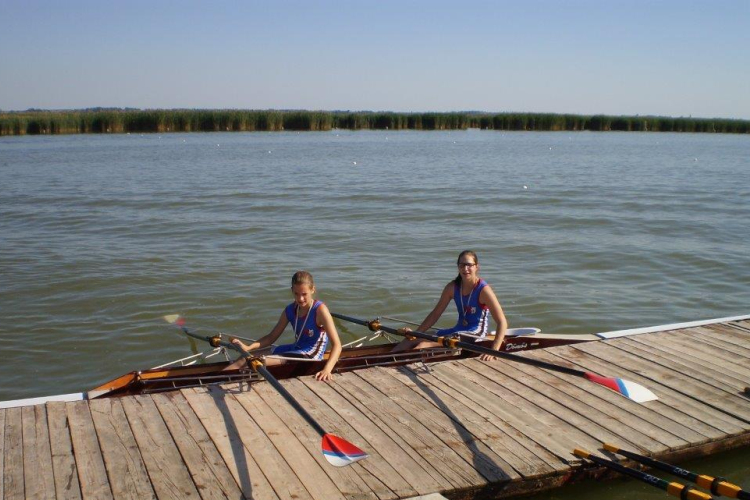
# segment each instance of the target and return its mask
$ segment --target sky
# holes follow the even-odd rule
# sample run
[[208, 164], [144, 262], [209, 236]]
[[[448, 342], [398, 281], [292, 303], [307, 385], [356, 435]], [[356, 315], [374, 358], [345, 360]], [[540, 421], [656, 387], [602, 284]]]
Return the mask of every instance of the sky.
[[359, 110], [412, 112], [435, 111], [540, 112], [587, 114], [688, 116], [750, 119], [750, 0], [651, 0], [390, 1], [283, 1], [53, 0], [0, 0], [0, 110], [88, 108], [92, 107]]

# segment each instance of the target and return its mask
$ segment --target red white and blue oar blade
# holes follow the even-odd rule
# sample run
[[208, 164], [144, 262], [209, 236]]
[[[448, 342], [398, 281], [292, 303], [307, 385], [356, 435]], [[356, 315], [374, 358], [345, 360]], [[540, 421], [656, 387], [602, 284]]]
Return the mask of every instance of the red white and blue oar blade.
[[585, 378], [595, 383], [599, 384], [624, 396], [636, 402], [642, 403], [659, 399], [654, 393], [645, 387], [634, 382], [618, 378], [601, 376], [590, 372], [585, 372]]
[[323, 436], [321, 445], [324, 456], [331, 465], [338, 467], [346, 466], [363, 459], [367, 458], [368, 454], [351, 443], [335, 435], [328, 433]]

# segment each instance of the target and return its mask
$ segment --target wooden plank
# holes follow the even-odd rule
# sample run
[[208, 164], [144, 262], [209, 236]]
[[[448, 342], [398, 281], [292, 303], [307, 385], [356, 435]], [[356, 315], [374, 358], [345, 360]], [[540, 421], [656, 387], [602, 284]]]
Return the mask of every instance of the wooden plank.
[[620, 438], [604, 427], [549, 397], [549, 393], [554, 393], [553, 389], [532, 379], [516, 368], [517, 363], [500, 361], [495, 365], [493, 360], [491, 367], [500, 373], [502, 383], [495, 381], [493, 377], [486, 377], [486, 368], [479, 364], [467, 361], [444, 364], [449, 370], [464, 371], [461, 376], [494, 394], [500, 398], [499, 406], [515, 407], [538, 420], [552, 431], [543, 435], [534, 437], [542, 446], [546, 446], [547, 441], [556, 442], [567, 449], [571, 441], [578, 446], [594, 449], [603, 441]]
[[[636, 422], [638, 430], [631, 426], [633, 419], [623, 417], [623, 413], [608, 400], [614, 397], [623, 397], [610, 392], [604, 396], [606, 400], [594, 396], [577, 386], [584, 384], [578, 377], [562, 374], [559, 378], [555, 373], [520, 363], [513, 363], [512, 368], [524, 374], [519, 376], [527, 378], [524, 382], [534, 384], [534, 388], [569, 409], [583, 416], [588, 420], [602, 426], [617, 437], [618, 442], [625, 440], [629, 441], [641, 449], [665, 451], [669, 447], [648, 434], [644, 434], [641, 430], [644, 426]], [[492, 368], [500, 371], [499, 364], [493, 361], [486, 364]], [[584, 420], [580, 424], [587, 425]], [[508, 370], [507, 365], [503, 370]]]
[[723, 323], [726, 325], [735, 328], [740, 329], [748, 333], [750, 333], [750, 320], [742, 320], [738, 321], [731, 322], [727, 323]]
[[693, 342], [689, 345], [685, 345], [678, 339], [645, 339], [631, 338], [623, 339], [641, 348], [678, 362], [685, 367], [701, 374], [714, 374], [718, 375], [717, 379], [736, 385], [739, 390], [750, 384], [750, 370], [744, 366], [722, 356], [718, 357], [711, 353], [712, 346], [706, 344]]
[[[641, 359], [630, 359], [627, 367], [614, 364], [607, 349], [603, 354], [599, 347], [592, 348], [579, 343], [577, 347], [563, 348], [555, 348], [555, 353], [561, 352], [568, 359], [577, 363], [580, 358], [587, 368], [598, 373], [611, 373], [614, 368], [619, 376], [648, 387], [656, 393], [659, 399], [648, 405], [673, 420], [678, 421], [713, 440], [744, 433], [744, 422], [706, 405], [672, 387], [671, 379], [675, 379], [674, 374], [669, 374], [665, 377], [654, 377], [649, 361]], [[617, 350], [612, 356], [617, 356], [620, 350]], [[581, 350], [586, 356], [577, 354]]]
[[[550, 452], [539, 446], [535, 449], [540, 455], [535, 454], [509, 436], [507, 426], [496, 425], [496, 421], [503, 420], [510, 414], [493, 415], [486, 410], [481, 414], [476, 402], [464, 395], [461, 377], [447, 378], [445, 369], [438, 365], [421, 368], [412, 366], [396, 369], [382, 369], [369, 382], [392, 399], [409, 405], [403, 407], [417, 417], [425, 412], [437, 410], [451, 420], [464, 439], [468, 438], [484, 444], [498, 457], [503, 461], [495, 466], [502, 465], [508, 480], [517, 480], [545, 475], [557, 470], [565, 470], [569, 468]], [[475, 453], [482, 451], [475, 443], [469, 442], [468, 446], [475, 449]], [[485, 392], [484, 399], [498, 399], [490, 393]], [[430, 426], [441, 425], [437, 421]], [[393, 380], [388, 382], [383, 376]]]
[[24, 474], [23, 441], [22, 434], [23, 430], [22, 417], [22, 411], [20, 407], [6, 409], [5, 421], [4, 464], [4, 489], [3, 491], [5, 500], [25, 499], [24, 484]]
[[[470, 432], [501, 456], [526, 480], [559, 471], [570, 469], [560, 458], [516, 430], [519, 423], [525, 428], [533, 425], [512, 413], [515, 408], [507, 409], [498, 404], [500, 398], [494, 397], [487, 391], [470, 383], [463, 377], [450, 377], [444, 363], [424, 369], [420, 369], [414, 366], [385, 372], [410, 387], [417, 388], [427, 382], [440, 400], [445, 401], [449, 407], [449, 415], [453, 415], [468, 428]], [[538, 422], [537, 432], [545, 432], [544, 424]], [[493, 406], [493, 402], [497, 410], [491, 411], [485, 406]], [[431, 396], [428, 401], [433, 402]]]
[[728, 341], [726, 336], [719, 335], [709, 330], [695, 328], [682, 332], [682, 336], [688, 339], [710, 345], [723, 350], [730, 354], [735, 358], [746, 359], [750, 358], [750, 349], [742, 347]]
[[173, 391], [168, 393], [156, 394], [152, 397], [178, 447], [183, 458], [203, 499], [236, 499], [245, 498], [218, 451], [209, 437], [200, 421], [180, 392]]
[[[226, 404], [221, 403], [213, 398], [205, 387], [180, 391], [188, 402], [216, 447], [246, 498], [278, 500], [279, 497], [244, 444], [235, 420]], [[288, 479], [290, 483], [285, 491], [299, 491], [299, 487], [295, 476]], [[249, 420], [243, 419], [242, 426], [251, 428], [244, 432], [252, 432], [253, 428]], [[253, 447], [265, 449], [269, 443], [262, 441]], [[303, 487], [300, 492], [302, 498], [310, 498]], [[291, 493], [281, 496], [290, 499]], [[271, 468], [275, 463], [263, 464]]]
[[[415, 421], [420, 421], [432, 428], [445, 443], [450, 446], [471, 465], [473, 469], [481, 474], [490, 483], [507, 482], [513, 479], [519, 479], [520, 475], [507, 462], [467, 429], [460, 420], [447, 414], [445, 402], [428, 402], [423, 396], [387, 374], [393, 368], [375, 368], [365, 371], [355, 372], [360, 378], [409, 413]], [[426, 383], [421, 389], [435, 395], [435, 393]]]
[[[651, 380], [645, 384], [654, 389], [654, 383], [660, 384], [691, 398], [705, 406], [712, 408], [739, 422], [745, 429], [749, 427], [750, 421], [746, 416], [749, 412], [746, 408], [742, 408], [737, 402], [730, 401], [729, 395], [722, 391], [715, 391], [712, 387], [672, 369], [642, 358], [630, 356], [615, 343], [606, 342], [597, 342], [595, 349], [582, 343], [569, 347], [589, 353], [593, 351], [596, 355], [610, 364], [640, 375]], [[625, 375], [618, 371], [621, 376]], [[660, 395], [657, 389], [656, 394]]]
[[22, 407], [23, 447], [25, 494], [26, 498], [32, 498], [45, 499], [54, 498], [55, 492], [49, 436], [47, 424], [46, 409], [42, 404]]
[[[317, 417], [326, 421], [331, 432], [358, 440], [363, 443], [371, 458], [358, 463], [374, 476], [382, 480], [386, 487], [400, 497], [406, 497], [454, 488], [454, 484], [431, 465], [408, 441], [391, 431], [390, 427], [377, 418], [372, 408], [343, 390], [346, 381], [344, 376], [337, 376], [335, 384], [322, 384], [306, 378], [298, 379], [316, 398], [325, 401], [335, 412], [317, 413]], [[307, 396], [300, 390], [294, 395], [307, 400]]]
[[750, 408], [747, 407], [746, 400], [739, 392], [744, 388], [744, 384], [734, 383], [730, 380], [722, 379], [716, 374], [695, 369], [685, 365], [680, 360], [660, 355], [658, 351], [642, 346], [627, 339], [620, 339], [618, 343], [614, 345], [623, 352], [629, 353], [629, 355], [638, 355], [650, 361], [653, 366], [657, 365], [680, 375], [684, 383], [693, 382], [694, 394], [702, 401], [713, 401], [725, 411], [729, 411], [750, 423]]
[[71, 440], [74, 452], [82, 495], [83, 499], [109, 499], [113, 498], [104, 464], [87, 401], [78, 401], [65, 404], [70, 428]]
[[[693, 442], [706, 442], [708, 438], [683, 425], [678, 422], [666, 419], [662, 413], [652, 408], [647, 404], [640, 404], [621, 396], [598, 384], [590, 383], [577, 383], [570, 389], [569, 393], [574, 396], [582, 391], [591, 394], [594, 400], [591, 404], [612, 417], [627, 422], [628, 426], [645, 435], [663, 444], [672, 450], [682, 448]], [[563, 355], [544, 352], [540, 350], [533, 353], [531, 357], [556, 364], [581, 369], [575, 363], [567, 359]], [[545, 373], [562, 379], [560, 374], [549, 372]]]
[[5, 419], [6, 409], [0, 409], [0, 498], [4, 498], [3, 494], [4, 484], [4, 463], [5, 447], [4, 443], [5, 439]]
[[[397, 498], [396, 494], [388, 488], [384, 484], [378, 477], [373, 475], [364, 465], [382, 458], [368, 450], [370, 456], [364, 462], [356, 463], [346, 467], [331, 467], [321, 453], [321, 439], [317, 431], [301, 418], [286, 421], [287, 426], [297, 435], [302, 445], [306, 447], [311, 456], [316, 459], [333, 482], [347, 499], [356, 498], [363, 500], [392, 499]], [[325, 404], [298, 379], [290, 379], [285, 382], [286, 388], [293, 396], [324, 429], [331, 433], [343, 437], [361, 447], [370, 448], [364, 438], [357, 436], [353, 432], [342, 435], [337, 433], [339, 428], [332, 425], [330, 416], [333, 410]], [[291, 414], [288, 405], [269, 405], [279, 418], [285, 419]], [[270, 389], [266, 383], [257, 388], [260, 394]]]
[[81, 500], [81, 493], [77, 468], [72, 445], [71, 436], [67, 414], [66, 403], [62, 402], [49, 402], [46, 406], [52, 464], [56, 496], [57, 500]]
[[145, 465], [155, 492], [159, 499], [200, 499], [199, 494], [188, 470], [166, 426], [150, 396], [129, 396], [122, 399], [123, 407]]
[[[415, 490], [422, 493], [426, 486], [443, 483], [449, 485], [443, 489], [467, 488], [472, 486], [468, 480], [443, 467], [436, 468], [432, 463], [435, 453], [435, 438], [426, 438], [428, 445], [421, 439], [423, 431], [422, 427], [412, 427], [407, 419], [401, 417], [391, 418], [384, 414], [384, 407], [391, 406], [383, 402], [383, 398], [374, 398], [351, 387], [349, 380], [354, 378], [353, 374], [345, 373], [337, 377], [335, 390], [326, 384], [306, 383], [308, 387], [331, 406], [355, 428], [398, 472], [399, 476], [408, 482], [411, 491]], [[398, 489], [391, 488], [398, 493]]]
[[[669, 400], [669, 390], [651, 380], [636, 380], [632, 373], [613, 366], [590, 353], [583, 354], [579, 351], [570, 349], [556, 349], [548, 354], [547, 361], [575, 368], [627, 379], [639, 383], [657, 392], [660, 399], [643, 404], [637, 404], [620, 397], [613, 397], [614, 402], [621, 402], [632, 412], [648, 422], [677, 436], [682, 440], [693, 445], [699, 444], [725, 436], [723, 432], [697, 419]], [[581, 383], [580, 387], [590, 392], [605, 395], [612, 398], [612, 393], [607, 389], [594, 383]], [[668, 393], [665, 399], [663, 392]], [[700, 404], [691, 400], [695, 405]], [[676, 445], [675, 449], [681, 448]]]
[[734, 361], [745, 365], [750, 358], [750, 349], [740, 347], [735, 344], [723, 340], [721, 336], [706, 333], [706, 331], [697, 331], [689, 330], [679, 337], [685, 342], [693, 342], [700, 343], [701, 346], [709, 346], [718, 351], [722, 351], [723, 355], [728, 357]]
[[[552, 457], [546, 461], [555, 460], [558, 465], [554, 468], [562, 470], [568, 469], [570, 464], [580, 463], [580, 459], [573, 455], [572, 451], [576, 446], [593, 445], [598, 443], [577, 429], [570, 429], [570, 425], [543, 407], [534, 403], [549, 404], [549, 400], [512, 378], [519, 373], [510, 373], [503, 368], [501, 377], [497, 372], [477, 362], [443, 363], [436, 372], [438, 376], [448, 384], [457, 384], [460, 391], [470, 397], [474, 406], [486, 408], [490, 415], [499, 420], [498, 425], [507, 430], [512, 438], [538, 455], [540, 449]], [[519, 398], [519, 394], [535, 394], [529, 399]], [[561, 427], [565, 429], [564, 433], [559, 432]]]
[[120, 399], [108, 398], [106, 399], [96, 399], [89, 402], [89, 407], [100, 445], [101, 450], [114, 498], [119, 499], [156, 499], [153, 489], [139, 450], [127, 419]]
[[[647, 339], [646, 344], [655, 347], [665, 349], [670, 349], [680, 354], [680, 356], [685, 355], [699, 359], [701, 362], [708, 363], [712, 369], [718, 368], [725, 368], [729, 370], [734, 374], [750, 380], [750, 368], [747, 368], [747, 359], [739, 356], [732, 352], [709, 343], [705, 342], [703, 338], [692, 339], [680, 334], [666, 336], [666, 345], [661, 347], [660, 342], [655, 339]], [[640, 337], [634, 336], [632, 340], [637, 340], [641, 341]]]
[[472, 466], [472, 450], [467, 451], [460, 436], [456, 436], [455, 428], [450, 436], [441, 436], [437, 429], [437, 425], [430, 427], [431, 421], [427, 419], [416, 418], [400, 405], [395, 404], [369, 383], [358, 376], [355, 371], [342, 376], [340, 385], [350, 396], [358, 398], [371, 409], [375, 410], [376, 416], [390, 426], [391, 432], [397, 432], [404, 439], [411, 438], [418, 451], [439, 471], [464, 487], [488, 484], [486, 477]]
[[742, 328], [733, 327], [731, 324], [713, 324], [711, 325], [706, 325], [704, 328], [710, 331], [719, 333], [722, 336], [731, 338], [736, 344], [744, 347], [750, 350], [750, 332]]
[[[286, 422], [300, 417], [277, 392], [266, 383], [253, 384], [254, 394], [248, 392], [232, 394], [266, 435], [290, 467], [302, 481], [313, 498], [318, 500], [331, 499], [344, 499], [344, 496], [323, 470], [323, 464], [315, 460], [307, 449], [300, 442], [296, 434], [287, 426]], [[271, 409], [270, 405], [288, 408], [288, 417], [282, 421]], [[316, 438], [315, 443], [321, 442]]]

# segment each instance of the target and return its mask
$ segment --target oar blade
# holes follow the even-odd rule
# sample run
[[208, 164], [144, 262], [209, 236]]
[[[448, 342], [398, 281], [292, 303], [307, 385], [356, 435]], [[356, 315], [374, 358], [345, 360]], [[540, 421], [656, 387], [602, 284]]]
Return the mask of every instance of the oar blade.
[[184, 318], [182, 317], [178, 314], [170, 314], [172, 315], [167, 315], [163, 316], [163, 318], [166, 322], [170, 324], [174, 324], [178, 326], [183, 326], [185, 322]]
[[624, 396], [638, 403], [642, 403], [659, 399], [654, 393], [645, 387], [634, 382], [618, 378], [601, 376], [590, 372], [585, 372], [585, 378], [595, 383], [599, 384]]
[[331, 465], [338, 467], [346, 466], [363, 459], [367, 458], [368, 454], [356, 446], [340, 437], [328, 433], [323, 436], [321, 445], [324, 456]]

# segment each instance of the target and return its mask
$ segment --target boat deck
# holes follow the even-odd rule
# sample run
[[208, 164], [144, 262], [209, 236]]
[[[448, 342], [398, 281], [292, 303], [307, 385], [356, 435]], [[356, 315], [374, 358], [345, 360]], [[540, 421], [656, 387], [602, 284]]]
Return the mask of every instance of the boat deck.
[[326, 429], [365, 449], [371, 457], [351, 466], [337, 469], [327, 464], [320, 451], [320, 436], [266, 383], [192, 389], [157, 394], [0, 409], [0, 498], [83, 499], [131, 498], [220, 499], [398, 499], [439, 492], [449, 498], [494, 498], [554, 487], [584, 475], [581, 461], [571, 453], [575, 446], [598, 452], [602, 441], [674, 461], [747, 445], [750, 441], [750, 400], [743, 390], [750, 385], [750, 320], [740, 320], [637, 335], [526, 352], [519, 355], [631, 380], [650, 388], [660, 399], [640, 405], [584, 379], [503, 360], [484, 362], [474, 359], [396, 368], [374, 368], [338, 375], [333, 384], [319, 383], [308, 377], [281, 382]]

